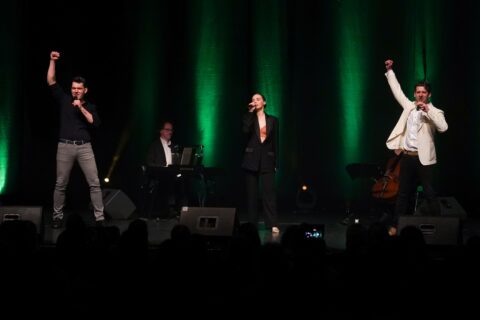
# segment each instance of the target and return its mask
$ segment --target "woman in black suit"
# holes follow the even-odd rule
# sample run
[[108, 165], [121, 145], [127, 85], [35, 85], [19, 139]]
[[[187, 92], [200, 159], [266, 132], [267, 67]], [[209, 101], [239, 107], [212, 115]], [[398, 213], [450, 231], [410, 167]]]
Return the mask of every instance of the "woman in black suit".
[[266, 101], [263, 95], [257, 93], [252, 96], [252, 99], [248, 106], [248, 111], [243, 118], [243, 131], [247, 136], [247, 143], [244, 154], [242, 166], [246, 174], [247, 208], [250, 222], [257, 223], [258, 218], [257, 205], [257, 197], [259, 180], [262, 179], [263, 207], [263, 212], [265, 216], [265, 222], [267, 227], [272, 229], [272, 233], [279, 233], [276, 203], [275, 180], [275, 173], [277, 168], [278, 132], [278, 119], [265, 113]]

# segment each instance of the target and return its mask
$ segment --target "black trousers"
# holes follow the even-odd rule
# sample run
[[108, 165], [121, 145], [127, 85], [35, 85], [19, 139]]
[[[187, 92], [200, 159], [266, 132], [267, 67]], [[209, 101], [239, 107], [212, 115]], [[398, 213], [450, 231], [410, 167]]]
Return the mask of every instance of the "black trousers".
[[428, 206], [428, 215], [440, 215], [440, 205], [436, 196], [436, 194], [432, 184], [433, 176], [433, 165], [423, 166], [417, 156], [412, 156], [404, 154], [400, 162], [399, 189], [397, 196], [394, 214], [392, 224], [397, 226], [398, 222], [399, 216], [411, 213], [411, 209], [415, 200], [415, 196], [417, 191], [417, 186], [420, 182], [423, 188], [423, 194]]
[[275, 181], [275, 172], [265, 172], [267, 173], [246, 171], [246, 191], [247, 199], [248, 221], [255, 224], [258, 222], [258, 195], [259, 185], [261, 185], [263, 209], [263, 212], [265, 220], [265, 224], [267, 228], [278, 227], [278, 221], [276, 200]]

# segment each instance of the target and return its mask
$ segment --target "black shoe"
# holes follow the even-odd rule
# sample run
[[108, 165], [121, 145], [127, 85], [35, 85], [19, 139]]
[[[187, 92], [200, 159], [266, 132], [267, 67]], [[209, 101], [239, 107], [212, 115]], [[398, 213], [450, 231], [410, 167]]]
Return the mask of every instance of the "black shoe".
[[52, 228], [54, 229], [58, 229], [63, 227], [63, 219], [53, 219], [52, 224]]

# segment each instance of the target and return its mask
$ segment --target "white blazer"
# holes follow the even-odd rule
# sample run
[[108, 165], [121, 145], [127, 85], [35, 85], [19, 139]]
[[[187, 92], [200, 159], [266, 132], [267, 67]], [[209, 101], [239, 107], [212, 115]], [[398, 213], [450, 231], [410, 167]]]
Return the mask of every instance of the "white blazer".
[[[430, 165], [436, 163], [436, 154], [434, 140], [435, 131], [444, 132], [448, 129], [448, 125], [445, 119], [443, 111], [435, 107], [430, 103], [428, 104], [429, 112], [421, 112], [420, 123], [417, 135], [419, 159], [422, 165]], [[416, 109], [416, 105], [405, 96], [397, 79], [393, 70], [389, 70], [385, 75], [389, 85], [395, 98], [402, 107], [403, 111], [396, 125], [392, 131], [386, 142], [387, 147], [398, 152], [403, 148], [405, 137], [407, 120], [411, 111]]]

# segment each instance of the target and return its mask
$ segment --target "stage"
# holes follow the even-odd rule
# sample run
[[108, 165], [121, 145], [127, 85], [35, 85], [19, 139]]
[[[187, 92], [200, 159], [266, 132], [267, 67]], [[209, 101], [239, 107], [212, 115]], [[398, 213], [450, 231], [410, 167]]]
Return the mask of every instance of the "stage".
[[[355, 213], [347, 214], [340, 212], [322, 212], [314, 211], [306, 212], [291, 211], [279, 213], [280, 229], [281, 231], [279, 235], [272, 234], [271, 230], [266, 228], [262, 219], [258, 224], [258, 232], [263, 244], [271, 242], [275, 243], [280, 242], [282, 236], [286, 229], [291, 226], [303, 224], [320, 225], [324, 225], [324, 238], [327, 248], [334, 251], [340, 251], [345, 249], [346, 233], [348, 226], [356, 222], [361, 224], [368, 228], [372, 223], [380, 222], [381, 218], [378, 214], [370, 213]], [[148, 234], [148, 242], [150, 246], [154, 247], [169, 239], [172, 228], [179, 223], [179, 215], [167, 219], [161, 218], [145, 218], [135, 213], [127, 219], [112, 219], [108, 215], [105, 224], [106, 227], [117, 227], [121, 233], [128, 229], [129, 224], [136, 219], [140, 219], [146, 222]], [[473, 235], [480, 235], [480, 219], [473, 217], [466, 217], [459, 220], [458, 239], [459, 243], [463, 243]], [[41, 244], [48, 246], [55, 245], [57, 238], [64, 228], [54, 229], [51, 226], [51, 217], [49, 217], [49, 213], [44, 210], [42, 221]], [[434, 224], [437, 228], [442, 227], [451, 222], [446, 218], [441, 216], [439, 217], [433, 217], [433, 221], [428, 217], [417, 217], [418, 223], [423, 225], [427, 222]], [[93, 218], [93, 214], [87, 210], [77, 212], [89, 227], [96, 227]], [[237, 224], [246, 223], [245, 212], [239, 212]], [[406, 220], [414, 215], [405, 217]], [[69, 214], [67, 211], [65, 220]], [[445, 232], [440, 229], [439, 232]], [[448, 233], [453, 230], [447, 230]], [[446, 241], [454, 242], [447, 239]]]

